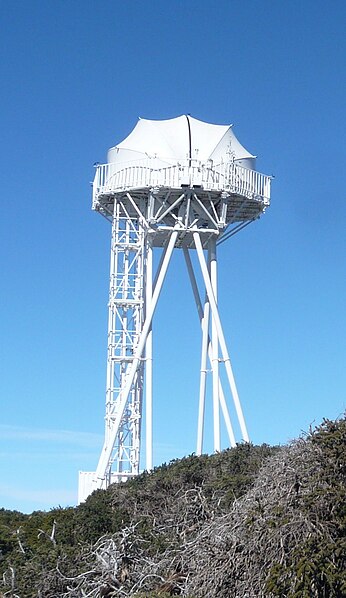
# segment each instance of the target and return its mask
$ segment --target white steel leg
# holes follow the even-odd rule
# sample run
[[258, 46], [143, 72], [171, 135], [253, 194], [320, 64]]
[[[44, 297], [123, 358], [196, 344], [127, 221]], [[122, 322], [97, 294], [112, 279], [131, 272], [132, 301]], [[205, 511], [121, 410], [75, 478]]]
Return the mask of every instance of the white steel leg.
[[193, 233], [195, 245], [204, 281], [208, 295], [211, 309], [217, 329], [219, 341], [223, 359], [225, 363], [225, 367], [231, 390], [239, 423], [244, 441], [249, 442], [249, 438], [242, 410], [236, 386], [229, 356], [223, 332], [215, 298], [209, 275], [207, 266], [204, 255], [201, 241], [198, 233]]
[[[150, 327], [147, 338], [145, 348], [145, 365], [146, 372], [145, 376], [146, 382], [146, 395], [145, 399], [146, 411], [146, 470], [151, 472], [153, 465], [153, 448], [152, 421], [153, 417], [152, 410], [152, 402], [153, 398], [152, 393], [152, 375], [153, 371], [152, 352], [152, 327]], [[147, 247], [146, 276], [146, 305], [148, 311], [150, 309], [152, 298], [153, 261], [153, 250], [150, 242], [148, 241]]]
[[[212, 341], [212, 365], [213, 381], [212, 385], [213, 389], [213, 419], [214, 441], [214, 452], [219, 452], [221, 448], [220, 431], [219, 393], [219, 347], [218, 330], [216, 324], [214, 315], [212, 315], [212, 332], [211, 337]], [[217, 271], [216, 248], [216, 240], [214, 236], [209, 242], [208, 255], [208, 260], [211, 286], [212, 286], [215, 301], [217, 301]]]
[[[203, 324], [204, 312], [198, 289], [197, 283], [188, 249], [184, 247], [183, 251], [191, 284], [200, 321], [203, 329]], [[231, 448], [236, 446], [236, 442], [225, 397], [220, 378], [219, 380], [219, 397], [221, 408], [225, 423]], [[201, 364], [200, 399], [200, 403], [198, 425], [198, 437], [196, 454], [201, 454], [203, 450], [203, 436], [204, 422], [200, 418], [204, 413], [205, 397], [203, 404], [201, 401], [201, 397], [205, 396], [205, 390], [202, 390], [202, 384], [205, 384], [202, 380], [202, 372], [204, 368]], [[208, 333], [208, 353], [210, 364], [212, 364], [212, 349]], [[209, 330], [209, 315], [208, 317], [208, 332]], [[208, 300], [206, 295], [205, 304]], [[210, 311], [210, 307], [208, 304], [208, 311]], [[203, 342], [203, 331], [202, 333], [202, 344]], [[205, 368], [205, 378], [207, 373]]]
[[204, 307], [204, 314], [202, 320], [202, 342], [201, 359], [200, 382], [199, 403], [198, 420], [197, 447], [196, 454], [201, 456], [203, 448], [204, 425], [205, 409], [206, 386], [207, 368], [207, 361], [208, 339], [209, 317], [210, 309], [207, 297]]

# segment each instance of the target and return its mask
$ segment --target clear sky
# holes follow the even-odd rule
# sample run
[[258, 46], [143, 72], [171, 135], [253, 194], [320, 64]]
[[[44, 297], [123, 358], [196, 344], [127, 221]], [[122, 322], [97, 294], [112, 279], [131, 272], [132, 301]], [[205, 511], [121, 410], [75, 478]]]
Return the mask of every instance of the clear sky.
[[[184, 1], [52, 0], [0, 1], [1, 144], [1, 185], [0, 250], [1, 272], [0, 317], [0, 507], [29, 511], [76, 504], [78, 469], [95, 470], [103, 439], [110, 225], [91, 210], [91, 187], [94, 161], [105, 162], [107, 149], [128, 135], [138, 118], [163, 119], [186, 113], [211, 123], [234, 124], [234, 131], [245, 148], [258, 156], [258, 170], [275, 175], [271, 207], [263, 217], [219, 248], [219, 302], [233, 367], [252, 442], [285, 443], [325, 417], [334, 418], [345, 412], [346, 300], [345, 94], [346, 2], [313, 0]], [[198, 320], [180, 253], [176, 253], [155, 318], [154, 373], [155, 396], [154, 445], [156, 464], [195, 451], [200, 341]]]

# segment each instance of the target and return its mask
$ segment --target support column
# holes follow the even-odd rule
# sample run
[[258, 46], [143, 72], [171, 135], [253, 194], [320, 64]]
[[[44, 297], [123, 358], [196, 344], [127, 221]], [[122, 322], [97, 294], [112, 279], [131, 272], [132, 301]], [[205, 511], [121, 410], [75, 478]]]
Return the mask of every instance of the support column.
[[[152, 427], [153, 421], [152, 402], [153, 398], [152, 391], [152, 377], [153, 373], [152, 348], [152, 326], [151, 326], [148, 333], [145, 348], [145, 364], [146, 395], [145, 399], [146, 411], [146, 470], [151, 471], [153, 467], [153, 452]], [[146, 311], [150, 311], [151, 308], [152, 296], [153, 264], [153, 251], [151, 243], [149, 239], [147, 239], [146, 264]]]
[[196, 455], [201, 455], [203, 448], [204, 427], [205, 407], [206, 388], [207, 368], [207, 361], [208, 341], [209, 317], [210, 309], [209, 302], [206, 296], [202, 321], [202, 338], [201, 359], [200, 380], [199, 403], [198, 420], [197, 443]]
[[239, 423], [244, 441], [249, 442], [249, 438], [242, 410], [237, 390], [229, 356], [218, 311], [217, 306], [206, 263], [200, 238], [198, 233], [194, 233], [193, 235], [199, 261], [204, 281], [207, 291], [210, 303], [212, 314], [215, 320], [215, 324], [217, 329], [219, 341], [223, 359], [225, 363], [226, 372], [230, 386]]
[[[203, 323], [207, 322], [207, 352], [209, 359], [211, 365], [212, 361], [212, 348], [209, 335], [209, 322], [210, 306], [207, 294], [205, 300], [205, 306], [208, 301], [208, 318], [204, 319], [204, 312], [192, 263], [188, 248], [183, 248], [184, 255], [192, 289], [198, 314], [202, 329], [202, 346], [203, 344]], [[205, 404], [205, 400], [206, 388], [203, 388], [204, 383], [206, 387], [207, 370], [201, 358], [200, 396], [197, 441], [197, 447], [196, 454], [202, 454], [203, 450], [204, 430]], [[220, 378], [219, 379], [219, 396], [220, 404], [225, 423], [229, 441], [231, 447], [236, 447], [236, 442], [226, 401]], [[202, 348], [202, 355], [204, 355], [204, 351]]]
[[[212, 385], [213, 389], [213, 419], [214, 441], [214, 452], [218, 452], [221, 450], [220, 429], [219, 391], [219, 346], [218, 331], [214, 315], [212, 315], [211, 329], [212, 357], [212, 367], [213, 381]], [[208, 260], [210, 280], [215, 300], [217, 303], [217, 269], [216, 246], [216, 237], [214, 236], [209, 240], [208, 255]]]

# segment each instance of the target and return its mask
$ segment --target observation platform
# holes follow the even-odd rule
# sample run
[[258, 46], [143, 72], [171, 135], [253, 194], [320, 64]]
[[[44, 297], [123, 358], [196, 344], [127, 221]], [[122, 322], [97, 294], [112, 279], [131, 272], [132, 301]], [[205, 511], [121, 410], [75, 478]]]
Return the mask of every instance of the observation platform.
[[130, 218], [143, 217], [152, 231], [156, 233], [153, 240], [153, 246], [163, 246], [165, 242], [165, 230], [170, 230], [178, 225], [183, 230], [178, 238], [176, 246], [190, 246], [192, 242], [192, 233], [196, 231], [210, 233], [202, 237], [206, 240], [212, 233], [220, 235], [229, 227], [242, 225], [259, 218], [270, 204], [270, 189], [271, 177], [232, 162], [213, 164], [211, 160], [206, 164], [191, 159], [186, 159], [165, 167], [157, 167], [155, 158], [148, 158], [121, 168], [113, 163], [97, 165], [93, 187], [93, 209], [101, 213], [110, 220], [113, 215], [115, 202], [119, 200]]

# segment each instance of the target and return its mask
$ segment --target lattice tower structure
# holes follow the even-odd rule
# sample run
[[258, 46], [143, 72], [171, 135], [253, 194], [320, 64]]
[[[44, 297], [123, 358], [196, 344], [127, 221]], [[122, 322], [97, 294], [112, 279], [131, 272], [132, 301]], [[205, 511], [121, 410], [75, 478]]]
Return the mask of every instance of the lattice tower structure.
[[[212, 384], [214, 451], [221, 450], [220, 416], [223, 416], [230, 446], [235, 446], [236, 441], [228, 407], [227, 395], [222, 386], [219, 369], [224, 365], [242, 440], [250, 441], [234, 378], [217, 304], [217, 245], [226, 240], [262, 215], [270, 203], [270, 177], [255, 171], [255, 159], [238, 141], [230, 127], [204, 123], [186, 115], [167, 121], [140, 121], [126, 140], [110, 150], [107, 164], [97, 165], [93, 188], [93, 208], [112, 223], [110, 271], [105, 438], [96, 472], [79, 472], [79, 502], [83, 501], [95, 488], [106, 488], [112, 483], [125, 480], [138, 474], [140, 466], [142, 409], [145, 405], [145, 469], [150, 471], [153, 466], [152, 395], [152, 320], [173, 251], [180, 248], [183, 252], [201, 326], [201, 361], [196, 453], [201, 455], [203, 448], [207, 374], [211, 370]], [[196, 252], [204, 286], [199, 289], [190, 251]], [[153, 273], [153, 251], [160, 247], [161, 256], [154, 278]], [[178, 136], [181, 147], [167, 150], [169, 134], [171, 147]], [[152, 143], [151, 153], [142, 149]]]

